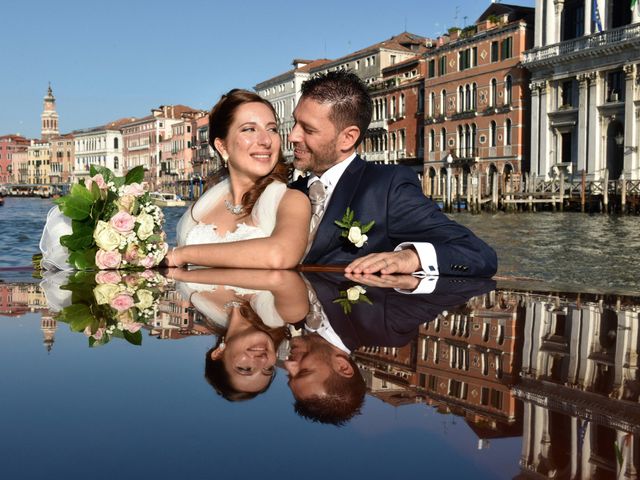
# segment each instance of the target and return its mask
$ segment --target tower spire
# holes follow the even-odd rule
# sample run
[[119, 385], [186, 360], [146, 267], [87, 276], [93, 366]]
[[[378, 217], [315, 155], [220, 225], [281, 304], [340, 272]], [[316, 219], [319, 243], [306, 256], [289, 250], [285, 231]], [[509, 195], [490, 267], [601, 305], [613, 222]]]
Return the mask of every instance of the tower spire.
[[48, 140], [52, 137], [59, 136], [58, 121], [58, 115], [56, 111], [55, 100], [50, 82], [49, 81], [48, 86], [47, 94], [44, 98], [44, 105], [43, 112], [41, 115], [41, 138], [44, 140]]

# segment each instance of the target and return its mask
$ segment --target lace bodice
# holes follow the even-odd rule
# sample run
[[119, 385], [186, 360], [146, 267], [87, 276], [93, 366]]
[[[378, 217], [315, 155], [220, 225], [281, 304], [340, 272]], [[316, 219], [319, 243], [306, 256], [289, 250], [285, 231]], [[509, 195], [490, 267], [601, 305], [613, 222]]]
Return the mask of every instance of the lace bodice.
[[263, 238], [267, 236], [265, 232], [256, 226], [251, 226], [241, 222], [234, 231], [229, 231], [220, 237], [215, 226], [210, 224], [198, 223], [188, 232], [186, 239], [186, 244], [190, 245], [214, 243], [224, 243], [236, 241]]

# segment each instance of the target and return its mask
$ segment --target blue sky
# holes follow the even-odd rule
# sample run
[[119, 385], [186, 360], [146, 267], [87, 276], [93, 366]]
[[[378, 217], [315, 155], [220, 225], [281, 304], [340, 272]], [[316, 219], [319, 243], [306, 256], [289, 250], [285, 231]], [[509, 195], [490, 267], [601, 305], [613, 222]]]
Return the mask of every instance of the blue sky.
[[[42, 100], [50, 80], [56, 97], [61, 132], [100, 125], [122, 117], [147, 115], [150, 109], [162, 104], [183, 104], [207, 110], [223, 92], [235, 87], [251, 88], [259, 82], [288, 70], [294, 58], [336, 58], [405, 31], [434, 38], [451, 26], [463, 26], [473, 23], [490, 4], [490, 0], [399, 0], [394, 2], [371, 0], [366, 2], [328, 0], [313, 2], [273, 0], [269, 2], [196, 0], [186, 2], [161, 0], [112, 0], [108, 2], [9, 0], [2, 5], [3, 24], [0, 30], [0, 55], [3, 67], [0, 73], [0, 134], [19, 133], [29, 137], [39, 137]], [[514, 0], [505, 2], [534, 7], [535, 0]]]

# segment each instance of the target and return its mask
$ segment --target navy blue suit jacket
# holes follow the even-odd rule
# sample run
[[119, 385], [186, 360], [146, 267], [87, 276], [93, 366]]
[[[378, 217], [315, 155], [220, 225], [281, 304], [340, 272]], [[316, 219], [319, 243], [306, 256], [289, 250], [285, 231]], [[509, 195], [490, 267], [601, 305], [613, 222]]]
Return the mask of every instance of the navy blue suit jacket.
[[[327, 206], [312, 246], [302, 263], [309, 264], [347, 264], [355, 259], [371, 253], [391, 251], [401, 242], [429, 242], [435, 247], [440, 275], [482, 276], [489, 277], [496, 273], [497, 259], [495, 251], [465, 227], [449, 219], [436, 204], [424, 196], [416, 174], [408, 166], [380, 165], [367, 162], [356, 156], [340, 179]], [[364, 224], [374, 219], [376, 225], [367, 233], [369, 241], [361, 248], [357, 248], [345, 238], [340, 236], [343, 229], [335, 224], [334, 220], [341, 220], [348, 206], [355, 212], [355, 219]], [[307, 178], [299, 178], [290, 186], [307, 193]]]
[[400, 347], [406, 345], [417, 336], [419, 326], [433, 320], [445, 310], [449, 311], [464, 304], [470, 299], [495, 289], [495, 283], [492, 279], [439, 277], [435, 291], [430, 294], [403, 294], [389, 288], [365, 287], [367, 296], [372, 304], [361, 302], [352, 305], [351, 313], [345, 313], [342, 306], [334, 301], [340, 297], [340, 292], [356, 284], [340, 274], [326, 273], [305, 273], [304, 275], [313, 287], [332, 328], [350, 350], [365, 346]]

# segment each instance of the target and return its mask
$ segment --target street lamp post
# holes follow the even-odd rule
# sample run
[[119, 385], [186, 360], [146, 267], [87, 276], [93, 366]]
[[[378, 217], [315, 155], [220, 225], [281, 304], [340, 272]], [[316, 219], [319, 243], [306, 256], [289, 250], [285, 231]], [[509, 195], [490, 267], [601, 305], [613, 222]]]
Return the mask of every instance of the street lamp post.
[[446, 196], [445, 211], [451, 211], [452, 201], [452, 170], [453, 156], [449, 153], [446, 158], [447, 168], [447, 189]]

